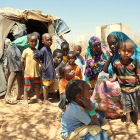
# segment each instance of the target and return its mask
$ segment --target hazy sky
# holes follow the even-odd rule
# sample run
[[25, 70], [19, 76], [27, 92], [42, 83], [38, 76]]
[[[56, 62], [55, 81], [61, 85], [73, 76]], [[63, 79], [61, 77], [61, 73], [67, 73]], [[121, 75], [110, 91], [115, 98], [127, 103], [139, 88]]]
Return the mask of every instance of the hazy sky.
[[140, 31], [140, 0], [68, 0], [18, 0], [0, 0], [0, 8], [9, 7], [20, 9], [34, 9], [41, 10], [45, 13], [48, 13], [54, 16], [56, 16], [62, 18], [71, 29], [71, 32], [66, 36], [71, 37], [75, 37], [81, 34], [92, 33], [92, 31], [94, 35], [96, 27], [97, 26], [104, 25], [108, 24], [121, 22], [124, 24], [131, 26], [133, 32], [137, 32]]

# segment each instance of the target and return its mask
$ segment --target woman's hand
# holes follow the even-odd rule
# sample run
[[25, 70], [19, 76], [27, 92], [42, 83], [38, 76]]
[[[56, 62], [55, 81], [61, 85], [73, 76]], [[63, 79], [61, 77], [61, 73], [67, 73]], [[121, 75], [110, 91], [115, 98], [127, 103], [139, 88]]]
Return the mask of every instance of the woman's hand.
[[119, 109], [115, 111], [117, 112], [116, 113], [121, 116], [122, 114], [123, 116], [123, 110]]
[[99, 63], [90, 63], [90, 66], [93, 71], [98, 72], [99, 72], [98, 67], [99, 67]]

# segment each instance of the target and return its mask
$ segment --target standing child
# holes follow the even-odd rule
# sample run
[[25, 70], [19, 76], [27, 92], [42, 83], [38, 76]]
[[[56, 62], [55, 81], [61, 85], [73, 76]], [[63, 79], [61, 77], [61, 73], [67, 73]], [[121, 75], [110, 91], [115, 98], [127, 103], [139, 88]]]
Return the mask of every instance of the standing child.
[[108, 79], [111, 81], [115, 81], [117, 77], [121, 88], [121, 99], [123, 107], [124, 113], [126, 113], [126, 125], [129, 126], [134, 125], [131, 121], [130, 112], [135, 111], [133, 112], [137, 112], [138, 116], [138, 120], [137, 124], [140, 125], [140, 106], [139, 101], [140, 83], [140, 67], [139, 63], [135, 60], [131, 58], [134, 52], [134, 45], [131, 41], [127, 40], [120, 44], [119, 53], [121, 56], [121, 58], [114, 61], [113, 66], [113, 73], [114, 71], [113, 78]]
[[99, 105], [96, 103], [90, 100], [90, 94], [91, 96], [90, 90], [91, 88], [90, 87], [85, 81], [77, 79], [78, 80], [73, 80], [68, 83], [66, 87], [66, 99], [67, 99], [69, 104], [68, 107], [62, 116], [61, 125], [62, 130], [61, 131], [61, 136], [65, 139], [73, 140], [77, 139], [90, 140], [110, 140], [110, 138], [106, 133], [105, 131], [101, 129], [102, 121], [101, 116], [97, 115], [98, 120], [93, 117], [95, 114], [95, 109], [100, 111], [107, 112], [117, 112], [118, 114], [122, 114], [122, 110], [115, 110], [108, 108], [104, 106]]
[[57, 77], [58, 76], [60, 63], [62, 62], [63, 56], [63, 51], [60, 49], [55, 49], [53, 53], [53, 59], [54, 65], [56, 72]]
[[52, 84], [49, 90], [49, 92], [52, 92], [50, 93], [55, 92], [56, 93], [59, 89], [58, 84], [59, 86], [59, 77], [60, 79], [59, 72], [59, 68], [61, 67], [60, 63], [62, 62], [63, 55], [63, 51], [60, 49], [55, 49], [53, 53], [53, 60], [56, 73], [56, 78], [54, 79]]
[[40, 89], [41, 85], [39, 69], [39, 65], [37, 63], [33, 58], [34, 54], [37, 53], [37, 49], [36, 51], [35, 47], [37, 43], [37, 39], [36, 35], [35, 35], [32, 33], [27, 36], [28, 38], [28, 42], [30, 46], [30, 47], [24, 50], [22, 56], [21, 61], [22, 67], [22, 71], [24, 75], [25, 82], [24, 91], [24, 95], [25, 105], [28, 105], [28, 95], [31, 89], [34, 88], [36, 95], [37, 101], [40, 102], [39, 97]]
[[83, 66], [85, 63], [84, 58], [80, 55], [82, 50], [81, 46], [80, 45], [76, 45], [75, 47], [74, 45], [74, 51], [76, 55], [76, 58], [75, 63], [80, 67], [82, 72], [83, 72]]
[[61, 49], [63, 52], [63, 63], [66, 64], [67, 62], [67, 55], [69, 51], [69, 44], [66, 42], [62, 42], [61, 45]]
[[75, 76], [78, 76], [81, 80], [82, 78], [82, 74], [81, 69], [76, 63], [75, 65], [76, 55], [74, 52], [75, 51], [70, 51], [67, 56], [69, 66], [70, 64], [71, 66], [75, 72]]
[[42, 35], [42, 43], [44, 44], [44, 48], [43, 46], [40, 51], [39, 51], [34, 55], [34, 59], [38, 62], [37, 63], [41, 65], [42, 71], [42, 77], [43, 89], [44, 103], [46, 104], [51, 103], [48, 100], [48, 91], [50, 87], [53, 82], [53, 78], [54, 80], [56, 76], [55, 68], [54, 67], [52, 53], [50, 47], [52, 44], [52, 36], [50, 34], [46, 33]]

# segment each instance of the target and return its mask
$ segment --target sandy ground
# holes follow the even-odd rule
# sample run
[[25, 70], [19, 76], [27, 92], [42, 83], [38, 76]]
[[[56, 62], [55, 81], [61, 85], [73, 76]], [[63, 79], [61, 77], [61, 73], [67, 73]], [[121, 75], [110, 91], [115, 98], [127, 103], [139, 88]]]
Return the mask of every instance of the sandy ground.
[[[30, 107], [25, 107], [22, 105], [16, 104], [18, 105], [13, 105], [5, 104], [3, 99], [1, 99], [0, 102], [0, 140], [62, 140], [60, 136], [60, 123], [56, 118], [58, 111], [57, 103], [58, 105], [58, 100], [50, 100], [53, 102], [52, 105], [41, 105], [37, 103], [32, 102], [29, 106]], [[125, 127], [124, 123], [122, 123], [120, 119], [117, 119], [109, 121], [108, 126], [108, 127], [112, 132], [113, 133], [112, 140], [140, 140], [140, 129], [136, 128], [129, 128]]]

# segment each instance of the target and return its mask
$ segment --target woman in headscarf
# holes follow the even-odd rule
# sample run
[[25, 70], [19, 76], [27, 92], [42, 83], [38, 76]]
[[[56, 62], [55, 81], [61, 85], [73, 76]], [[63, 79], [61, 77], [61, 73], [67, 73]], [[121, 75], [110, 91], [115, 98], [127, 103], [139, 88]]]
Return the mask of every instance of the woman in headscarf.
[[89, 41], [89, 45], [87, 49], [87, 54], [85, 74], [85, 79], [90, 85], [92, 89], [95, 87], [95, 82], [96, 84], [97, 77], [100, 71], [101, 72], [102, 70], [104, 65], [108, 58], [109, 54], [106, 46], [102, 45], [100, 40], [96, 36], [92, 36], [94, 37], [91, 37]]
[[118, 52], [119, 46], [122, 41], [129, 40], [134, 44], [134, 53], [132, 57], [130, 58], [134, 59], [138, 60], [136, 61], [140, 63], [140, 48], [137, 44], [136, 46], [136, 43], [125, 34], [121, 32], [112, 32], [108, 35], [107, 40], [107, 41], [111, 51], [110, 56], [107, 62], [104, 67], [104, 72], [108, 72], [110, 76], [111, 77], [113, 73], [112, 70], [112, 65], [115, 60], [120, 58], [120, 56]]
[[[118, 52], [119, 46], [122, 41], [129, 40], [134, 44], [134, 54], [132, 57], [132, 58], [138, 60], [136, 61], [140, 62], [140, 48], [125, 34], [121, 32], [112, 32], [108, 35], [107, 40], [107, 41], [109, 45], [110, 50], [110, 54], [109, 58], [105, 64], [102, 72], [99, 74], [97, 83], [96, 84], [92, 98], [93, 99], [97, 100], [99, 102], [108, 106], [116, 109], [121, 107], [120, 100], [120, 89], [119, 84], [116, 80], [116, 82], [111, 82], [107, 80], [109, 76], [110, 78], [113, 76], [113, 72], [112, 67], [113, 64], [116, 59], [120, 59], [120, 56]], [[106, 114], [109, 116], [115, 118], [113, 117], [117, 117], [117, 115], [115, 114]]]

